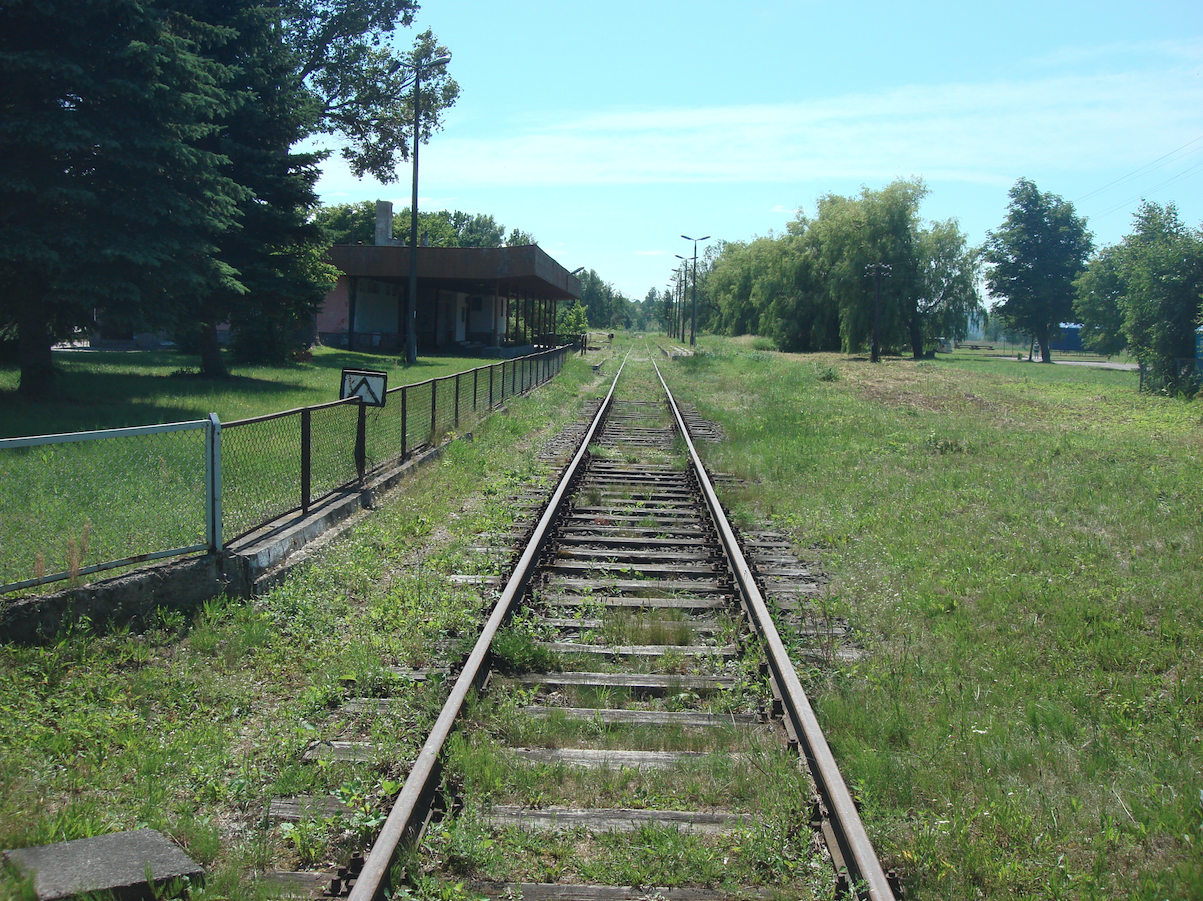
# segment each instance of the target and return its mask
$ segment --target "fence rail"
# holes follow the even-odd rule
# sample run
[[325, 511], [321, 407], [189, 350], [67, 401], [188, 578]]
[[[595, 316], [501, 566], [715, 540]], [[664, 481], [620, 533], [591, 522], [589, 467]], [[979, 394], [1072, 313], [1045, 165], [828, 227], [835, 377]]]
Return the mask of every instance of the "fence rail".
[[14, 506], [0, 517], [0, 592], [8, 592], [142, 562], [220, 547], [220, 424], [215, 415], [206, 420], [66, 434], [0, 439], [0, 497]]
[[22, 507], [0, 514], [0, 594], [131, 564], [195, 552], [221, 550], [226, 540], [247, 534], [286, 514], [307, 511], [332, 493], [358, 484], [376, 471], [398, 463], [441, 440], [446, 433], [466, 427], [512, 397], [547, 381], [560, 372], [570, 348], [563, 347], [389, 390], [385, 407], [368, 408], [354, 398], [223, 423], [215, 416], [193, 422], [16, 439], [0, 439], [0, 498]]

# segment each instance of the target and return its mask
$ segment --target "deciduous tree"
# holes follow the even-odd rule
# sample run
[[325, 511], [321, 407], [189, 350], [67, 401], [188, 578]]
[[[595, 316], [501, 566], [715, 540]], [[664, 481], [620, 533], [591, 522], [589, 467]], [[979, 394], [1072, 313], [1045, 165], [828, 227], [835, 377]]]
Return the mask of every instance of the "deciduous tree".
[[1075, 282], [1074, 314], [1081, 327], [1080, 335], [1084, 347], [1096, 353], [1109, 356], [1119, 352], [1127, 345], [1127, 338], [1124, 325], [1124, 305], [1126, 290], [1122, 249], [1118, 246], [1104, 247], [1092, 257], [1084, 271]]
[[1135, 215], [1134, 232], [1124, 238], [1122, 253], [1124, 284], [1124, 326], [1131, 353], [1147, 366], [1152, 386], [1175, 390], [1187, 386], [1177, 362], [1194, 358], [1194, 331], [1203, 310], [1203, 230], [1189, 228], [1182, 223], [1174, 204], [1163, 206], [1145, 201]]
[[999, 229], [989, 233], [985, 256], [988, 265], [987, 282], [990, 293], [1001, 301], [994, 307], [1008, 323], [1033, 335], [1041, 347], [1042, 362], [1051, 363], [1050, 342], [1060, 323], [1073, 316], [1074, 282], [1084, 269], [1092, 247], [1092, 239], [1083, 219], [1076, 215], [1073, 205], [1056, 194], [1041, 192], [1031, 180], [1020, 179], [1011, 190], [1007, 218]]
[[[398, 164], [410, 158], [413, 120], [413, 65], [447, 54], [429, 30], [418, 36], [410, 50], [403, 52], [396, 47], [395, 32], [410, 25], [418, 5], [412, 0], [284, 0], [285, 36], [296, 57], [298, 74], [307, 92], [306, 108], [313, 132], [338, 136], [347, 142], [341, 153], [357, 176], [369, 174], [386, 183], [396, 180]], [[442, 112], [454, 103], [460, 89], [443, 66], [422, 75], [422, 143], [441, 127]]]

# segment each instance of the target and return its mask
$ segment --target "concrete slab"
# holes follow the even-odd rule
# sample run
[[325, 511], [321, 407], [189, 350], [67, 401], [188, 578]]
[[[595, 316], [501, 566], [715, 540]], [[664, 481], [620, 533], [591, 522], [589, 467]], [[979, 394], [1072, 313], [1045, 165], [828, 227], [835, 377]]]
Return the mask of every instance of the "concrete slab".
[[[285, 515], [227, 544], [226, 553], [235, 561], [252, 593], [266, 591], [279, 582], [293, 568], [305, 562], [309, 552], [328, 543], [336, 537], [361, 514], [374, 506], [379, 499], [417, 469], [440, 458], [450, 441], [421, 451], [410, 458], [371, 476], [364, 485], [335, 492], [312, 507], [308, 514], [296, 513]], [[463, 440], [473, 440], [470, 432], [463, 435]]]
[[33, 876], [35, 893], [39, 901], [53, 901], [88, 892], [107, 891], [122, 899], [155, 898], [152, 885], [159, 886], [173, 879], [184, 879], [199, 883], [204, 879], [204, 869], [189, 858], [171, 841], [155, 830], [143, 829], [35, 847], [5, 851], [4, 857], [16, 866], [23, 876]]

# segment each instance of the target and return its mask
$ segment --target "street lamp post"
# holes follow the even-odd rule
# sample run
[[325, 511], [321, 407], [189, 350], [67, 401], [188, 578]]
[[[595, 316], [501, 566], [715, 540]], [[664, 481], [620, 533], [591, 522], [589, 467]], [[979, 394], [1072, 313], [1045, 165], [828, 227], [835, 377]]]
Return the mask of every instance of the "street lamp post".
[[875, 283], [875, 299], [870, 362], [878, 364], [880, 357], [879, 324], [880, 318], [880, 290], [882, 277], [891, 277], [891, 265], [882, 263], [874, 263], [866, 266], [865, 272], [866, 276], [873, 276]]
[[696, 265], [697, 263], [697, 244], [701, 241], [709, 240], [709, 235], [698, 238], [693, 238], [683, 235], [681, 237], [694, 243], [693, 264], [692, 309], [690, 328], [690, 343], [691, 347], [696, 345], [697, 283]]
[[412, 188], [410, 238], [410, 252], [406, 318], [407, 328], [405, 357], [408, 365], [413, 365], [417, 359], [416, 331], [417, 293], [417, 246], [418, 224], [419, 149], [420, 141], [421, 79], [423, 72], [447, 64], [451, 58], [449, 54], [426, 61], [411, 63], [414, 73], [414, 95], [413, 102], [414, 112], [412, 158]]
[[686, 318], [684, 308], [689, 282], [689, 258], [678, 254], [674, 255], [683, 262], [680, 265], [680, 276], [678, 281], [679, 289], [679, 295], [676, 326], [674, 338], [680, 341], [685, 341], [685, 328]]

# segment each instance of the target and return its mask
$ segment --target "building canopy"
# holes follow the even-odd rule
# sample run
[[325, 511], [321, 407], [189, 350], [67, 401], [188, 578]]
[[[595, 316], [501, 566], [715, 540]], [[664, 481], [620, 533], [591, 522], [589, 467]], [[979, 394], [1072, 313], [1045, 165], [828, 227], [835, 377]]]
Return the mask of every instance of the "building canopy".
[[[546, 300], [572, 300], [581, 298], [580, 281], [535, 244], [526, 246], [478, 248], [417, 247], [417, 271], [421, 287], [472, 294], [535, 298]], [[411, 249], [407, 246], [356, 245], [333, 245], [329, 252], [329, 260], [346, 275], [388, 282], [404, 282], [408, 280]]]

